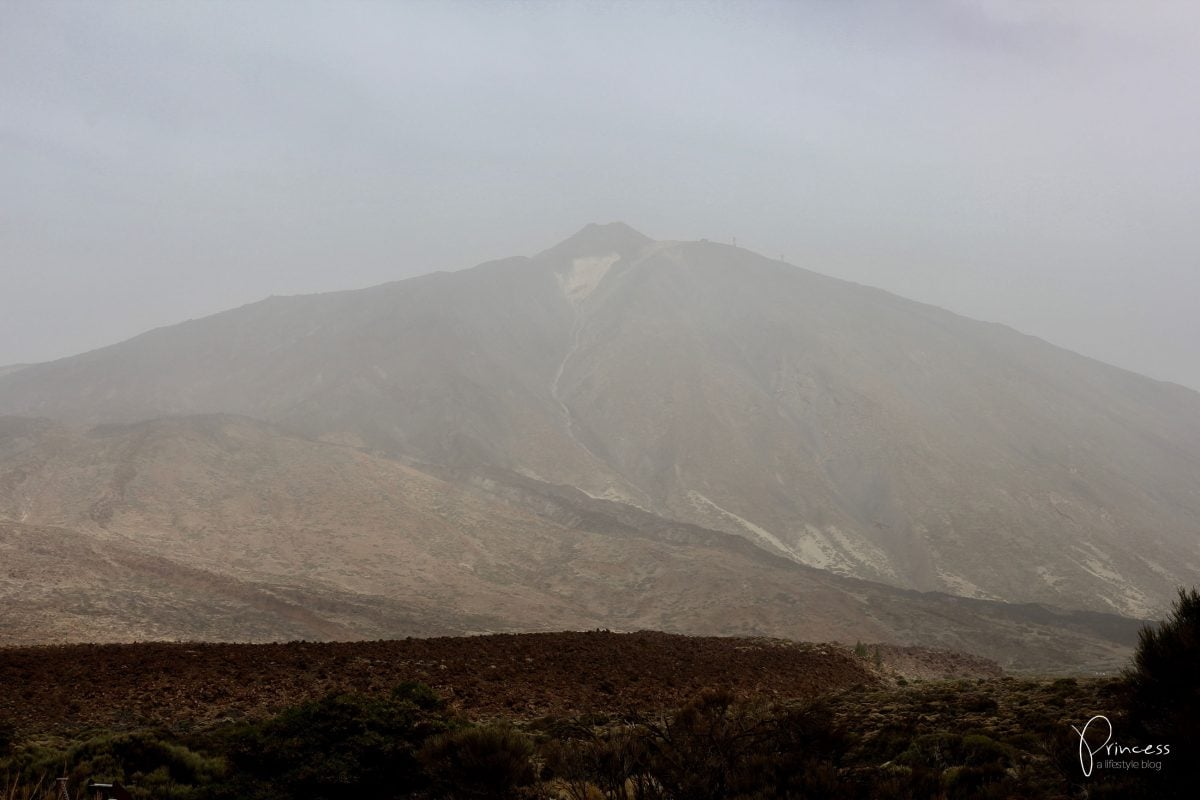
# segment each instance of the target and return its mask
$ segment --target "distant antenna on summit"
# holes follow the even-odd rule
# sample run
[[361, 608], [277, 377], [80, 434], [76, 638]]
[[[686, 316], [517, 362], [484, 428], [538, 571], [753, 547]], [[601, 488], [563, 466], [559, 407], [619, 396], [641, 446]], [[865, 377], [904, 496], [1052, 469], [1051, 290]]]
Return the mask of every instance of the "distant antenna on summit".
[[732, 240], [732, 243], [734, 247], [737, 247], [737, 240], [735, 235]]

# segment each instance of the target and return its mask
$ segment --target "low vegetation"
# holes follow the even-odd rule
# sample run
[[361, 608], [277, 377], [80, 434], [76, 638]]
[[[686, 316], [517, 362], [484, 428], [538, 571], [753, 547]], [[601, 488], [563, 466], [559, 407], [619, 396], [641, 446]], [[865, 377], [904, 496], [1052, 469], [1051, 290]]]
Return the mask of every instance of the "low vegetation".
[[66, 774], [75, 792], [90, 778], [122, 781], [137, 799], [237, 798], [271, 800], [342, 798], [536, 798], [566, 800], [695, 800], [789, 798], [852, 798], [1171, 797], [1168, 774], [1087, 780], [1080, 775], [1072, 726], [1095, 711], [1108, 710], [1118, 728], [1126, 718], [1113, 713], [1111, 700], [1124, 688], [1119, 680], [1004, 680], [940, 681], [845, 691], [811, 701], [778, 703], [721, 690], [704, 691], [678, 710], [641, 715], [469, 721], [422, 685], [404, 685], [385, 695], [335, 694], [291, 708], [265, 720], [232, 722], [197, 730], [143, 730], [123, 733], [95, 732], [10, 742], [0, 762], [0, 775], [9, 775], [9, 797], [41, 797], [26, 787], [53, 786], [52, 776]]
[[[198, 720], [180, 716], [166, 726], [59, 727], [39, 730], [0, 720], [0, 799], [42, 800], [54, 796], [54, 779], [63, 774], [76, 796], [89, 779], [121, 781], [137, 799], [322, 800], [351, 797], [465, 800], [754, 800], [812, 798], [982, 800], [1005, 798], [1188, 798], [1199, 703], [1195, 676], [1200, 673], [1200, 596], [1184, 592], [1170, 620], [1145, 632], [1132, 667], [1119, 678], [1045, 678], [985, 677], [953, 680], [899, 679], [894, 674], [797, 697], [731, 687], [702, 689], [674, 707], [646, 703], [617, 711], [612, 704], [540, 715], [488, 707], [487, 713], [468, 713], [423, 683], [404, 682], [386, 690], [336, 691], [260, 716]], [[1111, 722], [1116, 740], [1129, 745], [1171, 744], [1172, 753], [1155, 757], [1160, 769], [1098, 769], [1088, 778], [1081, 769], [1077, 728], [1099, 713]], [[879, 650], [862, 648], [856, 661], [872, 661]], [[609, 685], [603, 693], [619, 695], [625, 687]]]

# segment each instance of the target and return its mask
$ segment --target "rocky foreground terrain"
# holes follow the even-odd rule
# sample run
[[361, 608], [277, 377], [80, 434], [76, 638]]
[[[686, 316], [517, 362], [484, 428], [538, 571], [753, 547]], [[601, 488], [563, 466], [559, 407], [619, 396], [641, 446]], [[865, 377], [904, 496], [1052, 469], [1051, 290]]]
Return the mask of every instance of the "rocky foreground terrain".
[[466, 797], [553, 800], [642, 797], [669, 800], [821, 797], [866, 800], [928, 798], [1183, 798], [1188, 764], [1177, 755], [1157, 758], [1158, 770], [1081, 775], [1073, 726], [1104, 713], [1122, 732], [1128, 727], [1122, 681], [1111, 678], [1022, 678], [1005, 675], [992, 663], [954, 653], [873, 645], [799, 644], [775, 640], [590, 632], [365, 642], [250, 645], [176, 643], [0, 648], [0, 776], [19, 797], [37, 797], [60, 774], [76, 792], [90, 780], [122, 780], [138, 800], [253, 797], [274, 800], [363, 796], [417, 800]]
[[404, 682], [425, 683], [457, 709], [474, 718], [530, 719], [677, 708], [704, 689], [721, 686], [741, 695], [793, 701], [853, 687], [893, 685], [898, 677], [951, 678], [997, 677], [1001, 670], [992, 662], [943, 651], [882, 648], [880, 664], [854, 655], [846, 645], [798, 643], [767, 639], [691, 637], [650, 632], [623, 634], [596, 632], [529, 634], [346, 643], [302, 643], [251, 645], [176, 643], [0, 648], [0, 717], [25, 733], [101, 728], [117, 729], [143, 726], [208, 725], [232, 718], [262, 718], [281, 709], [334, 692], [383, 693]]

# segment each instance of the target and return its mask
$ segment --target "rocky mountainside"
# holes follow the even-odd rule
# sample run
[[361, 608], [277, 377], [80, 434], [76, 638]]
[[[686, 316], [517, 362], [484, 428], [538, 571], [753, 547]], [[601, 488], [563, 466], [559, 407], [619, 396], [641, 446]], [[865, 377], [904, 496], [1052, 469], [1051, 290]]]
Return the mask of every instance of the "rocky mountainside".
[[129, 422], [169, 415], [229, 412], [266, 420], [300, 434], [447, 469], [495, 468], [626, 504], [669, 519], [742, 536], [762, 549], [814, 567], [902, 587], [1017, 602], [1035, 601], [1142, 616], [1163, 610], [1177, 584], [1193, 582], [1200, 561], [1200, 394], [1108, 366], [1014, 332], [712, 242], [654, 242], [620, 223], [593, 227], [532, 258], [519, 257], [351, 292], [272, 299], [199, 320], [153, 331], [121, 344], [0, 376], [0, 411], [82, 424]]
[[345, 445], [308, 440], [244, 417], [202, 416], [79, 429], [39, 420], [0, 417], [0, 645], [59, 641], [352, 639], [510, 631], [608, 628], [852, 642], [858, 640], [956, 649], [992, 658], [1008, 668], [1041, 670], [1111, 669], [1122, 663], [1139, 623], [1119, 617], [922, 593], [835, 575], [766, 551], [739, 536], [666, 519], [623, 504], [501, 470], [419, 469]]

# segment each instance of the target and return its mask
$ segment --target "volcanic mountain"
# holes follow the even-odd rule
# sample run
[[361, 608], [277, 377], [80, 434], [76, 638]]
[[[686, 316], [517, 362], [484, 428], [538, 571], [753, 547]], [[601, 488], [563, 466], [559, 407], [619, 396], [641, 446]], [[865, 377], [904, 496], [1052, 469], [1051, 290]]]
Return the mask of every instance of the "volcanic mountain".
[[[1015, 602], [1039, 602], [1140, 616], [1163, 610], [1177, 585], [1194, 582], [1200, 563], [1200, 394], [1090, 360], [1019, 333], [713, 242], [656, 242], [617, 222], [590, 226], [546, 252], [354, 291], [272, 299], [148, 333], [105, 349], [0, 375], [0, 412], [86, 426], [198, 414], [235, 414], [262, 420], [300, 438], [346, 447], [344, 459], [370, 459], [385, 474], [418, 466], [432, 498], [495, 470], [538, 486], [558, 486], [672, 523], [737, 535], [765, 554], [839, 574], [904, 588]], [[269, 559], [273, 569], [322, 576], [324, 552], [345, 546], [339, 508], [298, 541], [294, 564]], [[220, 551], [198, 541], [187, 561], [251, 556], [240, 542], [259, 507], [252, 505], [223, 510]], [[382, 566], [379, 552], [357, 552], [342, 578], [371, 593], [386, 579], [353, 575]], [[186, 508], [138, 528], [148, 543], [191, 526]], [[464, 513], [479, 522], [478, 537], [511, 535], [490, 510]], [[38, 516], [39, 524], [73, 528], [82, 511]], [[8, 518], [22, 523], [30, 497], [21, 493]], [[215, 489], [205, 502], [225, 502]]]

